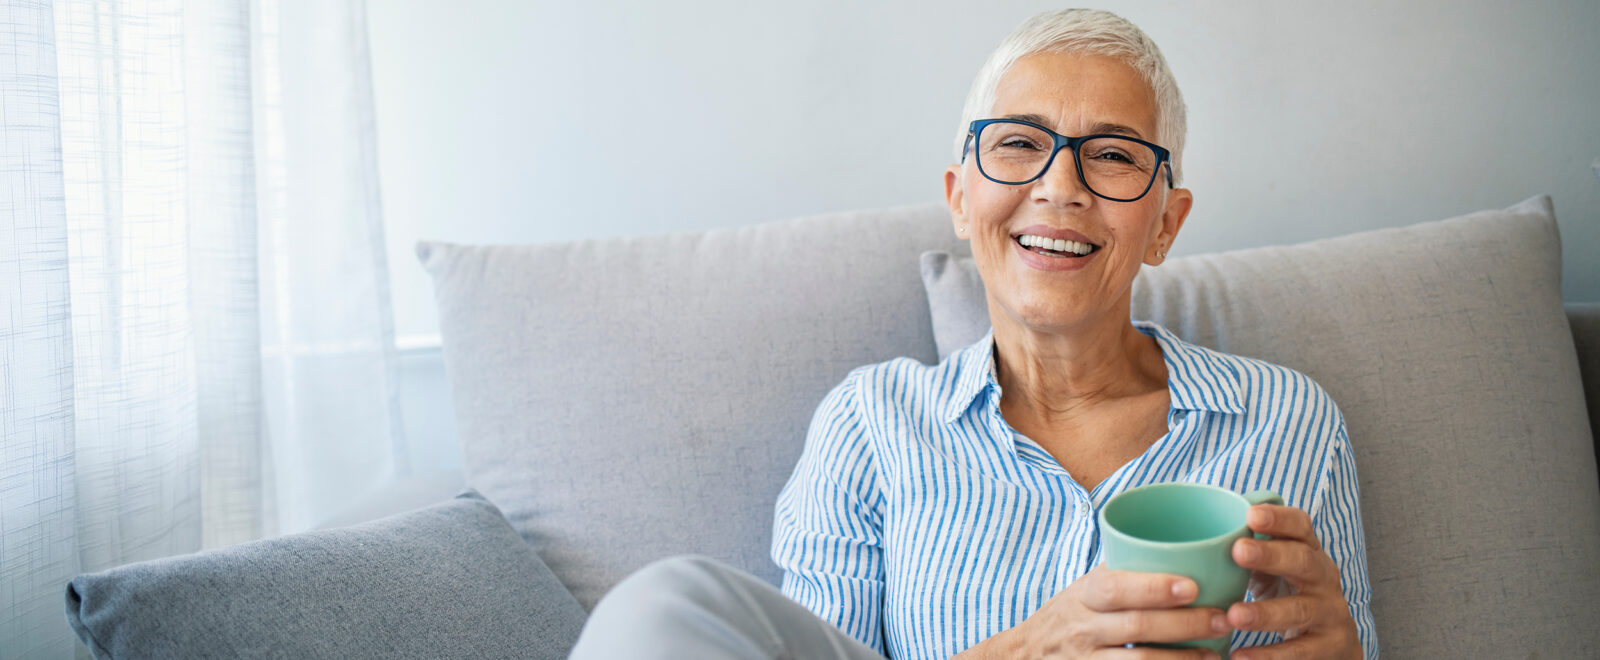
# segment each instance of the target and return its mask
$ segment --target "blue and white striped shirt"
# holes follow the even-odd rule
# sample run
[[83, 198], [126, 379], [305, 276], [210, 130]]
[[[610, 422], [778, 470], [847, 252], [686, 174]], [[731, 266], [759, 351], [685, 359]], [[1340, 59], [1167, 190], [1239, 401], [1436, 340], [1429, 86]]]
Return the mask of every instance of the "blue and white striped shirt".
[[[1377, 658], [1355, 467], [1343, 419], [1330, 397], [1311, 378], [1290, 369], [1185, 343], [1157, 324], [1135, 321], [1136, 329], [1158, 340], [1169, 375], [1168, 433], [1087, 493], [1044, 448], [1013, 430], [1000, 414], [992, 333], [933, 367], [905, 357], [855, 369], [825, 397], [814, 414], [802, 456], [777, 501], [772, 556], [783, 572], [782, 593], [881, 653], [897, 659], [947, 658], [1016, 625], [1101, 561], [1097, 509], [1120, 491], [1154, 482], [1183, 481], [1211, 484], [1242, 492], [1268, 488], [1311, 515], [1320, 542], [1340, 568], [1342, 587], [1368, 658]], [[1279, 642], [1278, 634], [1235, 632], [1233, 648]]]

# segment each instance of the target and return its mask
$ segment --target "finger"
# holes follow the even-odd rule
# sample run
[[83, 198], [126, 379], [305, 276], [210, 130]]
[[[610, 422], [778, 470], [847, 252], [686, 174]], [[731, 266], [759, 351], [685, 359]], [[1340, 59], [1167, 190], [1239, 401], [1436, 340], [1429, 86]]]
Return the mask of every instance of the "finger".
[[1252, 600], [1261, 600], [1291, 595], [1295, 593], [1288, 581], [1279, 576], [1259, 571], [1251, 571], [1248, 586], [1248, 592]]
[[1184, 605], [1194, 600], [1198, 594], [1198, 586], [1192, 579], [1178, 575], [1124, 571], [1105, 569], [1102, 565], [1085, 576], [1084, 593], [1080, 601], [1089, 609], [1100, 612], [1113, 612], [1122, 610], [1166, 608]]
[[1119, 645], [1129, 643], [1167, 643], [1216, 638], [1231, 633], [1224, 611], [1216, 608], [1201, 608], [1195, 607], [1152, 610], [1130, 610], [1100, 615], [1094, 642], [1100, 646]]
[[1328, 583], [1337, 581], [1337, 571], [1330, 558], [1321, 549], [1301, 541], [1279, 540], [1263, 541], [1249, 538], [1236, 541], [1232, 550], [1234, 561], [1243, 568], [1284, 577], [1299, 589], [1326, 587]]
[[1230, 660], [1296, 660], [1304, 658], [1330, 657], [1331, 647], [1330, 640], [1320, 637], [1305, 636], [1277, 644], [1236, 650], [1230, 653]]
[[1319, 610], [1323, 603], [1312, 596], [1296, 595], [1260, 601], [1234, 603], [1229, 609], [1226, 617], [1229, 624], [1241, 630], [1280, 632], [1291, 630], [1307, 630], [1321, 618]]
[[1300, 540], [1315, 545], [1319, 545], [1309, 514], [1295, 507], [1265, 504], [1251, 506], [1247, 513], [1247, 523], [1254, 532], [1282, 539]]
[[1219, 656], [1213, 651], [1198, 648], [1168, 649], [1145, 647], [1123, 648], [1122, 647], [1099, 649], [1089, 656], [1093, 660], [1218, 660]]

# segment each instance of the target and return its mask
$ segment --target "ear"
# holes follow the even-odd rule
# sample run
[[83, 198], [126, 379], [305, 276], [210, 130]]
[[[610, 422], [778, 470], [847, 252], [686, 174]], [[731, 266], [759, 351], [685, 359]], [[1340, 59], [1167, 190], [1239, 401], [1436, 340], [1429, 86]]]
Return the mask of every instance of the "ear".
[[1159, 225], [1159, 230], [1147, 249], [1144, 263], [1154, 266], [1165, 261], [1165, 257], [1156, 253], [1170, 253], [1172, 246], [1192, 207], [1193, 195], [1189, 189], [1177, 188], [1167, 194]]
[[946, 168], [944, 179], [946, 199], [955, 232], [958, 238], [965, 240], [971, 240], [967, 225], [967, 216], [964, 206], [964, 188], [962, 182], [962, 169], [960, 164], [952, 164]]

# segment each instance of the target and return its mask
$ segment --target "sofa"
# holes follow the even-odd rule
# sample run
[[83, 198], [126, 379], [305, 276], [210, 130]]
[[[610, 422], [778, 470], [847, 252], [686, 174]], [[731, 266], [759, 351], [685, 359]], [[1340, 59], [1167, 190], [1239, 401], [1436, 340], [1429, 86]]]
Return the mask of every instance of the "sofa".
[[[448, 480], [373, 498], [386, 517], [78, 576], [66, 588], [67, 619], [96, 657], [565, 657], [589, 610], [623, 577], [658, 558], [688, 553], [712, 556], [778, 584], [781, 576], [768, 557], [774, 500], [795, 466], [816, 404], [851, 368], [904, 355], [929, 363], [980, 337], [988, 324], [981, 282], [940, 203], [884, 210], [841, 213], [711, 231], [533, 245], [418, 244], [417, 255], [433, 279], [463, 459], [462, 492]], [[1593, 423], [1600, 416], [1600, 305], [1562, 303], [1559, 233], [1550, 199], [1536, 196], [1507, 208], [1299, 244], [1175, 258], [1141, 273], [1135, 284], [1133, 317], [1157, 321], [1188, 341], [1285, 365], [1316, 378], [1340, 405], [1356, 452], [1375, 618], [1385, 655], [1396, 658], [1600, 658], [1600, 494]]]

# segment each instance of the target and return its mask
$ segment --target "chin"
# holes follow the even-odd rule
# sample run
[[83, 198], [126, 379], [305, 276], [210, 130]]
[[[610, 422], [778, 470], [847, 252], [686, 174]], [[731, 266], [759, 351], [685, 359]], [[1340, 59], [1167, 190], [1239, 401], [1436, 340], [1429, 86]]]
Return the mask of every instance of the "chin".
[[1073, 327], [1092, 319], [1095, 313], [1084, 306], [1065, 304], [1058, 299], [1037, 299], [1020, 301], [1013, 309], [1015, 313], [1011, 316], [1024, 327], [1036, 330], [1047, 330]]

